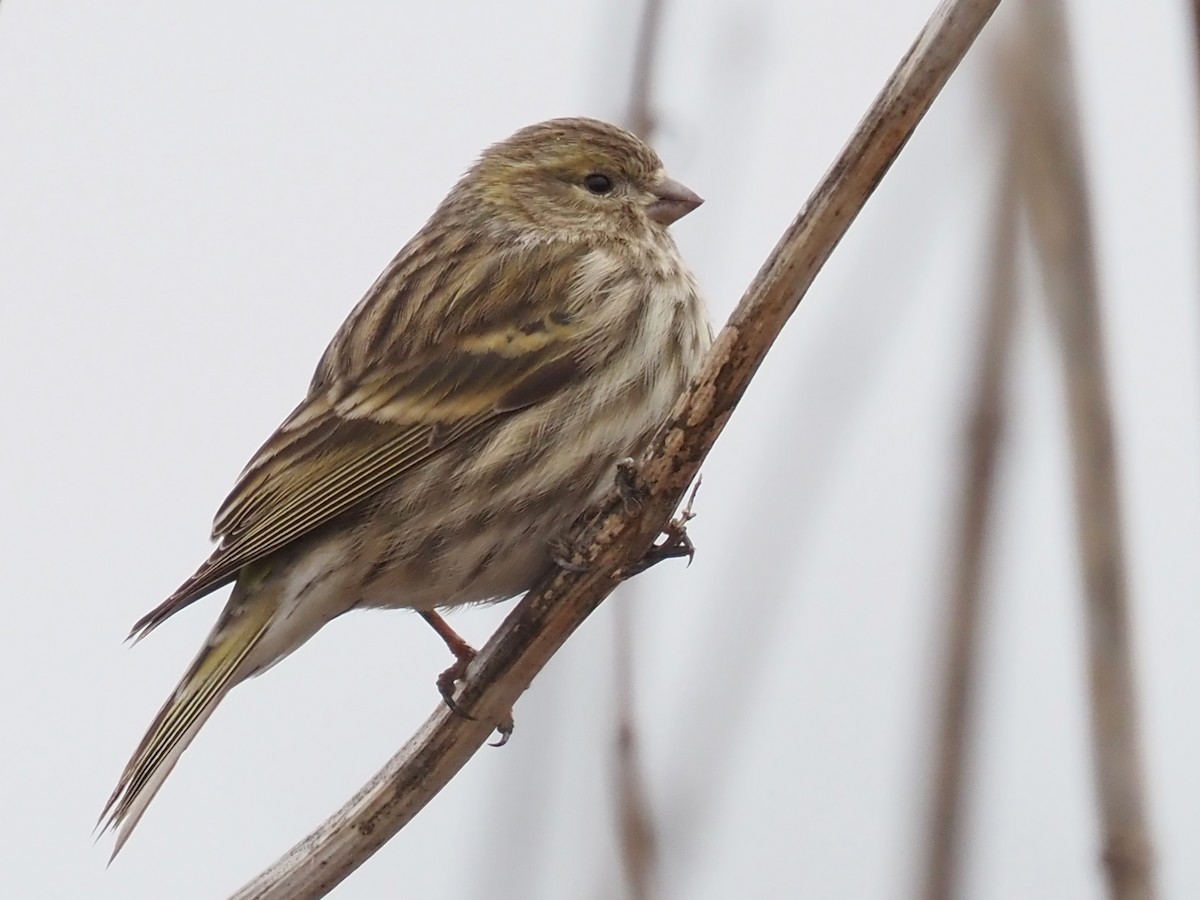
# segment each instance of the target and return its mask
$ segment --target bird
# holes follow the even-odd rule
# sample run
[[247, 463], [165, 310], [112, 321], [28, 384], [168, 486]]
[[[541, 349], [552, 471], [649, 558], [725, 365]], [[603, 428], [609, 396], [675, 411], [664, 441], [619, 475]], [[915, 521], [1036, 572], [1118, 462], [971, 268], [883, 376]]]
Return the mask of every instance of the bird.
[[303, 400], [252, 457], [214, 518], [212, 555], [173, 594], [134, 624], [130, 638], [139, 641], [173, 614], [220, 587], [234, 584], [227, 603], [195, 658], [148, 728], [102, 811], [97, 828], [116, 831], [114, 859], [189, 744], [230, 689], [294, 652], [330, 620], [355, 608], [406, 608], [418, 611], [444, 639], [457, 661], [437, 682], [449, 703], [473, 651], [441, 618], [437, 610], [510, 598], [525, 592], [555, 565], [554, 543], [612, 485], [617, 464], [640, 454], [698, 368], [713, 338], [707, 307], [667, 228], [704, 202], [695, 192], [669, 176], [654, 149], [623, 128], [590, 118], [561, 118], [530, 125], [484, 150], [350, 313], [322, 355]]

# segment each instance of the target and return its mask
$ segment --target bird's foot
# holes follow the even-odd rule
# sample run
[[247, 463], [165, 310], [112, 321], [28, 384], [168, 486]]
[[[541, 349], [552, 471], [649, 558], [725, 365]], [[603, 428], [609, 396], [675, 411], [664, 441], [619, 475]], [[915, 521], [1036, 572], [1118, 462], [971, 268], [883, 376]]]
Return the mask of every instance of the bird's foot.
[[673, 520], [664, 532], [665, 537], [662, 541], [651, 546], [640, 560], [623, 573], [624, 577], [633, 577], [666, 560], [686, 557], [690, 566], [696, 550], [682, 523], [677, 525], [677, 520]]
[[[477, 654], [476, 650], [454, 631], [438, 613], [431, 611], [419, 612], [444, 641], [455, 659], [454, 663], [439, 675], [436, 682], [437, 687], [447, 707], [456, 715], [474, 722], [477, 718], [465, 710], [456, 700], [456, 686], [465, 678], [469, 666]], [[495, 725], [500, 738], [490, 745], [499, 747], [507, 743], [514, 729], [512, 712], [510, 708], [499, 719]]]
[[455, 662], [439, 675], [436, 682], [437, 687], [447, 707], [455, 714], [465, 719], [474, 721], [475, 717], [469, 713], [458, 704], [455, 697], [457, 683], [465, 678], [468, 667], [476, 655], [476, 651], [464, 642], [459, 652], [455, 652]]
[[686, 505], [679, 515], [672, 519], [663, 530], [663, 539], [650, 547], [640, 560], [628, 569], [621, 573], [621, 577], [626, 578], [639, 574], [664, 560], [687, 557], [689, 567], [695, 555], [696, 549], [687, 532], [687, 525], [696, 515], [693, 511], [693, 506], [701, 481], [698, 477], [689, 495]]

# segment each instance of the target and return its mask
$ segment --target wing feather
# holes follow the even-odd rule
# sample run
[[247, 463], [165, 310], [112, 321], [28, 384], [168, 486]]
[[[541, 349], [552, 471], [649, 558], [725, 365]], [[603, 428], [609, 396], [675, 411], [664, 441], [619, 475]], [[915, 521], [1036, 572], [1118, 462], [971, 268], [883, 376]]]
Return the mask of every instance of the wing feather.
[[233, 579], [242, 568], [297, 540], [372, 496], [387, 484], [495, 420], [548, 398], [580, 375], [581, 329], [559, 311], [544, 318], [462, 336], [426, 351], [389, 373], [369, 373], [355, 383], [334, 382], [305, 400], [253, 457], [214, 520], [214, 535], [222, 541], [207, 562], [166, 601], [134, 625], [133, 635], [140, 638], [173, 613]]

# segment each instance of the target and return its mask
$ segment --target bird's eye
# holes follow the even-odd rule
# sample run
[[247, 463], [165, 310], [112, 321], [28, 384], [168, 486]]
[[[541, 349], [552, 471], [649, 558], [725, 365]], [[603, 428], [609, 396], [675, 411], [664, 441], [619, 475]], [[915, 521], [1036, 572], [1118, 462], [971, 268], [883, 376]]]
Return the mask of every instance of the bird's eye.
[[583, 183], [587, 190], [592, 193], [598, 195], [608, 194], [613, 188], [613, 183], [610, 177], [601, 173], [591, 173], [585, 177]]

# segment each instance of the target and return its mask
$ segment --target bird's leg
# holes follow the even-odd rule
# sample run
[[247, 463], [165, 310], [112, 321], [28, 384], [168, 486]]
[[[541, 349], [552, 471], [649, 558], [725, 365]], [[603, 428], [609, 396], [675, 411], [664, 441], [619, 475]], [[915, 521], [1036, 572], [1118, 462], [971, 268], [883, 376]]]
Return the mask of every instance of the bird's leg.
[[454, 631], [440, 614], [434, 611], [419, 611], [421, 615], [442, 639], [456, 660], [452, 665], [439, 675], [436, 683], [440, 693], [448, 707], [455, 713], [464, 718], [473, 720], [474, 717], [469, 714], [458, 705], [454, 698], [456, 683], [464, 678], [470, 662], [476, 657], [476, 650]]
[[[456, 684], [464, 678], [468, 667], [477, 654], [476, 650], [454, 631], [441, 615], [433, 610], [418, 612], [441, 638], [455, 658], [455, 662], [439, 675], [436, 683], [445, 703], [452, 712], [466, 719], [474, 721], [475, 717], [464, 710], [455, 699]], [[512, 714], [510, 709], [496, 725], [501, 738], [491, 746], [503, 746], [512, 734], [514, 727]]]

